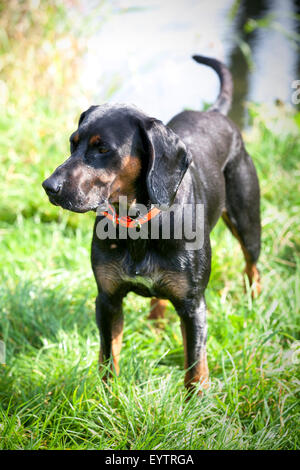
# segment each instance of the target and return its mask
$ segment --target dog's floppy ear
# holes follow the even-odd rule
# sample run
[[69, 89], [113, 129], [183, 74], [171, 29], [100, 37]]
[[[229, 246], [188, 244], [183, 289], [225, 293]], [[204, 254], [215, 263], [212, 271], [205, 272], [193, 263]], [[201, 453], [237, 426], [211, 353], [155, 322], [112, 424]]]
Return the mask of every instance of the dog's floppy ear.
[[85, 111], [81, 114], [79, 119], [78, 126], [79, 127], [87, 115], [92, 111], [98, 107], [94, 105], [91, 106]]
[[160, 121], [153, 118], [143, 120], [140, 125], [144, 149], [148, 157], [147, 187], [149, 196], [152, 203], [159, 206], [163, 209], [168, 209], [172, 204], [176, 195], [177, 190], [188, 167], [191, 162], [191, 156], [185, 145], [177, 135]]

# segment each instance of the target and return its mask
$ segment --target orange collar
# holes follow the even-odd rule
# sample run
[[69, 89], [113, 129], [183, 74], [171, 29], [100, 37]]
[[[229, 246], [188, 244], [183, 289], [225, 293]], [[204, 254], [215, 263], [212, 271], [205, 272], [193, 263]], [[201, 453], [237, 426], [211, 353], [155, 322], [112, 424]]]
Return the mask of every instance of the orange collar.
[[134, 219], [128, 216], [119, 217], [114, 208], [110, 203], [108, 206], [108, 210], [100, 212], [100, 215], [104, 215], [106, 217], [111, 220], [114, 225], [118, 224], [124, 227], [131, 228], [139, 228], [161, 212], [161, 210], [155, 207], [149, 210], [145, 215], [138, 217]]

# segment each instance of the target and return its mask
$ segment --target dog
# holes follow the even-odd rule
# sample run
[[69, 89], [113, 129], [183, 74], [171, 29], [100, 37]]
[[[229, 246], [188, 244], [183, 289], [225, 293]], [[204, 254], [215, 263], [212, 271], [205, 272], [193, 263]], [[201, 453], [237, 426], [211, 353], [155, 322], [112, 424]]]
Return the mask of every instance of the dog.
[[[82, 213], [104, 207], [96, 217], [92, 241], [91, 262], [98, 289], [96, 304], [96, 319], [100, 334], [99, 364], [110, 364], [113, 371], [119, 375], [119, 360], [122, 342], [123, 323], [122, 300], [129, 291], [152, 298], [150, 318], [155, 319], [163, 317], [168, 299], [172, 302], [180, 318], [184, 349], [185, 374], [184, 383], [188, 391], [197, 389], [200, 393], [209, 386], [209, 373], [206, 350], [207, 331], [205, 293], [211, 270], [211, 256], [210, 233], [220, 216], [240, 243], [246, 263], [245, 271], [254, 292], [260, 293], [260, 280], [257, 262], [259, 257], [261, 236], [259, 183], [254, 165], [244, 146], [240, 132], [234, 123], [226, 116], [231, 104], [233, 87], [231, 74], [224, 64], [215, 59], [197, 55], [192, 58], [197, 62], [211, 67], [218, 74], [221, 84], [216, 103], [205, 112], [188, 110], [178, 113], [166, 126], [159, 120], [148, 116], [132, 105], [112, 104], [93, 106], [81, 114], [77, 129], [70, 137], [71, 156], [42, 183], [51, 203], [71, 211]], [[180, 239], [174, 236], [174, 227], [184, 223], [185, 217], [181, 209], [185, 205], [202, 205], [203, 237], [201, 245], [196, 249], [190, 249], [184, 236]], [[160, 228], [172, 206], [176, 207], [173, 219], [173, 227], [168, 238], [133, 238], [120, 236], [121, 229], [129, 232], [133, 227], [149, 234], [149, 227], [155, 220]], [[132, 208], [142, 204], [147, 210], [141, 217], [137, 211], [134, 217], [119, 217], [121, 197], [126, 198], [127, 206]], [[114, 239], [98, 237], [97, 227], [102, 221], [115, 227], [116, 235]]]

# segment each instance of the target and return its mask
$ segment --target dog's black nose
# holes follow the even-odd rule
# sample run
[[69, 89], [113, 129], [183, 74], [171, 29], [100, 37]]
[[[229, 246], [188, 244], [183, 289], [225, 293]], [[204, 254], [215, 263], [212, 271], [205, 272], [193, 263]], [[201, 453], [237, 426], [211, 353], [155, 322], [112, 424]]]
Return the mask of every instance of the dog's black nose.
[[50, 177], [49, 178], [45, 180], [42, 184], [42, 185], [45, 190], [47, 194], [52, 195], [56, 195], [60, 192], [62, 185], [58, 180]]

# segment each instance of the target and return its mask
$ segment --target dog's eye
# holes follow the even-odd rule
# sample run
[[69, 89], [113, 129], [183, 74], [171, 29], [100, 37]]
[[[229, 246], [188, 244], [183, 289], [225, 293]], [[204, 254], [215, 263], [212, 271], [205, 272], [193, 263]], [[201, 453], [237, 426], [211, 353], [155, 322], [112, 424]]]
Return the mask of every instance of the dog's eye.
[[107, 147], [103, 146], [99, 146], [98, 149], [99, 153], [103, 154], [109, 152], [109, 149]]

